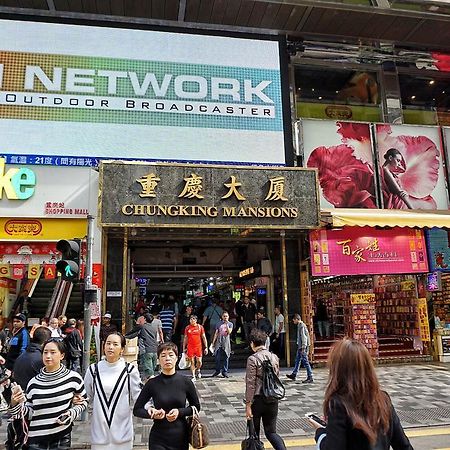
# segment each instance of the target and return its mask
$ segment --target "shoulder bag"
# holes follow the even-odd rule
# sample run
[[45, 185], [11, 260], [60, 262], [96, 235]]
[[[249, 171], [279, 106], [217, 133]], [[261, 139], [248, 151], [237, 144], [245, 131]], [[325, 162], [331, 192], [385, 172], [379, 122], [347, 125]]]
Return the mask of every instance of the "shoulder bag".
[[264, 450], [264, 444], [260, 440], [256, 433], [254, 426], [253, 419], [249, 419], [247, 422], [247, 433], [248, 437], [241, 442], [241, 450]]
[[195, 449], [201, 449], [209, 445], [209, 435], [208, 430], [206, 424], [202, 423], [199, 417], [199, 412], [195, 406], [191, 406], [193, 411], [193, 415], [190, 419], [189, 442], [191, 446]]

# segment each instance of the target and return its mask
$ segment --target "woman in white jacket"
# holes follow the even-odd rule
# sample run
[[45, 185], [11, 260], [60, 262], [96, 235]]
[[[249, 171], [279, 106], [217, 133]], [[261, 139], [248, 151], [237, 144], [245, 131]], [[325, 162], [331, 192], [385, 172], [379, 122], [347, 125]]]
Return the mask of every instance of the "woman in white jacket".
[[122, 356], [126, 341], [123, 335], [117, 332], [113, 332], [107, 338], [104, 345], [105, 359], [96, 364], [91, 365], [85, 376], [85, 388], [91, 404], [93, 404], [93, 411], [91, 421], [91, 450], [132, 450], [134, 433], [133, 428], [131, 403], [135, 401], [141, 392], [141, 383], [138, 371], [135, 366], [125, 362]]

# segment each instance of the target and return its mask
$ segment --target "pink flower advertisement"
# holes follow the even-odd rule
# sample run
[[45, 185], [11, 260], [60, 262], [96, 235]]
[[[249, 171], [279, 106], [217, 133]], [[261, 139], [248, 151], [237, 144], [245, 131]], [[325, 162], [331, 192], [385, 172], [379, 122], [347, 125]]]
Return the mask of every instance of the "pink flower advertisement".
[[400, 125], [376, 124], [375, 129], [383, 207], [387, 209], [403, 209], [444, 210], [448, 209], [448, 196], [446, 186], [440, 130], [438, 127], [432, 127]]
[[329, 276], [367, 274], [385, 274], [388, 266], [390, 273], [422, 273], [428, 271], [427, 255], [423, 231], [416, 229], [396, 227], [382, 230], [366, 227], [345, 227], [341, 229], [329, 230], [323, 229], [310, 231], [310, 251], [312, 272], [312, 276]]
[[315, 120], [301, 120], [301, 142], [304, 154], [304, 165], [309, 168], [317, 168], [318, 172], [321, 195], [321, 208], [377, 208], [373, 155], [370, 134], [370, 124], [364, 123], [356, 123]]

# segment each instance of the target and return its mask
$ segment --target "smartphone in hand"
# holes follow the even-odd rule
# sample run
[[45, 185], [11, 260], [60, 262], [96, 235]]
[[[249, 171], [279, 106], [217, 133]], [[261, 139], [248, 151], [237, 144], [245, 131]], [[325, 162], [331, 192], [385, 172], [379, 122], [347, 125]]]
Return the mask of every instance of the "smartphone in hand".
[[56, 420], [58, 424], [63, 425], [64, 425], [70, 422], [71, 416], [70, 418], [70, 414], [66, 413], [62, 413]]
[[323, 419], [316, 415], [312, 413], [309, 413], [305, 414], [305, 417], [315, 422], [319, 425], [326, 428], [327, 424]]

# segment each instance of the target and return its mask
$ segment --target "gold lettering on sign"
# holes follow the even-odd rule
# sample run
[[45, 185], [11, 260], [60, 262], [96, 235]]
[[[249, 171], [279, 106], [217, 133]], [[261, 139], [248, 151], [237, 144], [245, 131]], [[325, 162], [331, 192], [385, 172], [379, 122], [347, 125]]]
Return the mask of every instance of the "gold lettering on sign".
[[142, 192], [138, 195], [142, 198], [153, 198], [157, 196], [155, 190], [160, 179], [158, 176], [153, 173], [150, 173], [137, 180], [136, 181], [142, 185]]
[[185, 184], [184, 189], [178, 197], [181, 198], [183, 197], [188, 198], [193, 198], [202, 199], [205, 197], [199, 194], [203, 189], [202, 181], [203, 183], [202, 177], [192, 173], [190, 177], [184, 177]]
[[285, 179], [283, 176], [273, 178], [269, 179], [270, 183], [269, 190], [265, 200], [270, 201], [274, 201], [279, 200], [284, 201], [288, 201], [288, 198], [284, 197]]
[[232, 196], [233, 194], [239, 201], [243, 201], [246, 199], [238, 190], [238, 188], [242, 186], [242, 183], [236, 181], [236, 177], [231, 175], [229, 183], [224, 183], [225, 188], [226, 187], [230, 189], [229, 190], [225, 195], [220, 198], [225, 199], [226, 199]]

